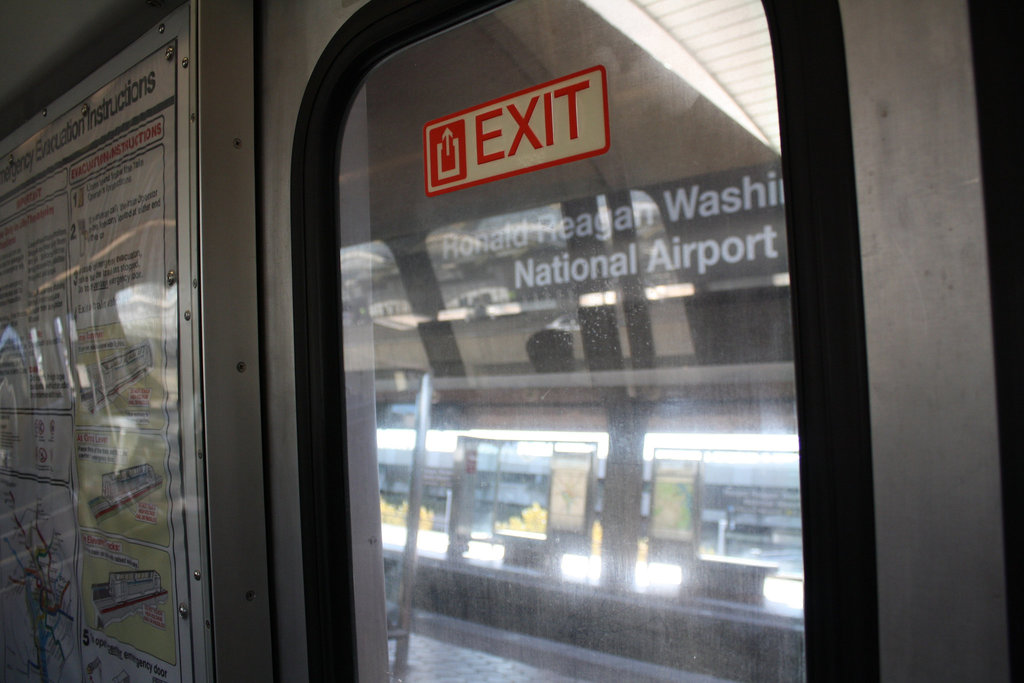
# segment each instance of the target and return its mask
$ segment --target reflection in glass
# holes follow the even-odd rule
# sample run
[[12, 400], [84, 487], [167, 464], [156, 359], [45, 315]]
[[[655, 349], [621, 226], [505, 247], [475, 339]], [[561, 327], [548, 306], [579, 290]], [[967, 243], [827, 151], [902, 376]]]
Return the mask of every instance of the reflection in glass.
[[[503, 635], [479, 636], [472, 625], [622, 657], [586, 678], [629, 678], [641, 671], [698, 672], [726, 680], [793, 680], [803, 677], [801, 525], [785, 213], [771, 49], [759, 3], [520, 0], [392, 56], [374, 68], [354, 102], [340, 139], [340, 275], [348, 399], [373, 404], [377, 448], [350, 441], [350, 457], [377, 458], [385, 568], [396, 672], [411, 677], [408, 631], [455, 643], [473, 631], [477, 648], [500, 652]], [[611, 144], [607, 153], [429, 196], [424, 191], [424, 125], [596, 66], [606, 70]], [[521, 97], [518, 135], [509, 135], [501, 152], [513, 157], [520, 145], [542, 146], [544, 135], [543, 97]], [[496, 154], [504, 135], [488, 128], [480, 122], [480, 159]], [[527, 647], [540, 665], [565, 674], [569, 655], [546, 659]]]

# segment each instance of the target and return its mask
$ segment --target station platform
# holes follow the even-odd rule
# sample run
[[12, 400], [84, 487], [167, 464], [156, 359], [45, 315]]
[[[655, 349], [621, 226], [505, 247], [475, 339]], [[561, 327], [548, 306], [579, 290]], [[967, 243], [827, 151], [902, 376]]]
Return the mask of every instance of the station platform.
[[[640, 662], [547, 640], [514, 633], [424, 612], [415, 614], [410, 642], [408, 666], [404, 674], [391, 679], [393, 683], [479, 683], [489, 681], [512, 682], [564, 683], [578, 681], [609, 683], [737, 683], [724, 679]], [[389, 641], [389, 661], [394, 664], [396, 641]]]

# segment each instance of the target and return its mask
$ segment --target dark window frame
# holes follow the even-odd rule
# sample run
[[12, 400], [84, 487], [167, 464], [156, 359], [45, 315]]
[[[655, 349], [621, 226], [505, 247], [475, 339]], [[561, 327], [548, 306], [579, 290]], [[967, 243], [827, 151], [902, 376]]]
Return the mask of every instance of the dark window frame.
[[1024, 613], [1024, 584], [1011, 579], [1024, 573], [1024, 549], [1018, 541], [1024, 531], [1024, 503], [1019, 496], [1024, 483], [1024, 461], [1020, 457], [1024, 444], [1024, 432], [1018, 424], [1024, 408], [1024, 362], [1020, 350], [1024, 344], [1024, 313], [1020, 304], [1024, 299], [1024, 273], [1020, 270], [1019, 256], [1024, 248], [1024, 233], [1020, 229], [1021, 198], [1019, 189], [1024, 181], [1019, 152], [1024, 148], [1024, 134], [1017, 119], [1024, 104], [1024, 95], [1019, 88], [1007, 87], [1018, 78], [1019, 65], [1024, 62], [1024, 46], [1016, 35], [1023, 14], [1019, 6], [973, 0], [968, 3], [971, 34], [989, 270], [1001, 470], [1004, 548], [1011, 680], [1024, 679], [1024, 647], [1011, 646], [1024, 641], [1024, 629], [1018, 616]]
[[[865, 342], [851, 129], [840, 16], [836, 3], [812, 3], [808, 8], [769, 0], [765, 4], [775, 56], [783, 141], [796, 357], [804, 542], [807, 675], [810, 681], [877, 681], [879, 672], [873, 497]], [[296, 367], [296, 409], [310, 678], [319, 679], [339, 675], [346, 662], [356, 678], [351, 541], [349, 536], [346, 461], [343, 430], [336, 427], [344, 409], [336, 225], [336, 140], [358, 86], [377, 62], [402, 47], [502, 4], [504, 0], [373, 0], [347, 20], [325, 50], [310, 79], [300, 109], [292, 157], [292, 232]]]
[[783, 171], [787, 189], [787, 215], [797, 363], [796, 368], [801, 450], [801, 486], [805, 560], [805, 621], [809, 681], [879, 681], [878, 617], [871, 445], [866, 350], [852, 134], [841, 19], [837, 3], [810, 3], [803, 8], [775, 0], [765, 0], [775, 56], [783, 146]]

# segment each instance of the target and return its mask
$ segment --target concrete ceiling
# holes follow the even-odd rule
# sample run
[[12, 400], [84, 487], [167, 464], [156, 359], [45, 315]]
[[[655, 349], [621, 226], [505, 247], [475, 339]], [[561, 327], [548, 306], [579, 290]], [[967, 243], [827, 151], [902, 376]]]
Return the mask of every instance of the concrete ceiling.
[[176, 0], [0, 0], [0, 64], [4, 65], [0, 72], [0, 138], [4, 137], [37, 112], [83, 79], [183, 2]]

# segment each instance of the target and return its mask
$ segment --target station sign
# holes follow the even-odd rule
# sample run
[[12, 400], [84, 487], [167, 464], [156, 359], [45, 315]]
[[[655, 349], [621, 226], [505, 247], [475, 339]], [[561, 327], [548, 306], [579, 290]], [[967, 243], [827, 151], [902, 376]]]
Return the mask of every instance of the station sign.
[[610, 144], [606, 71], [599, 65], [576, 73], [493, 100], [429, 122], [423, 128], [425, 184], [426, 194], [432, 196], [602, 154], [608, 150]]

